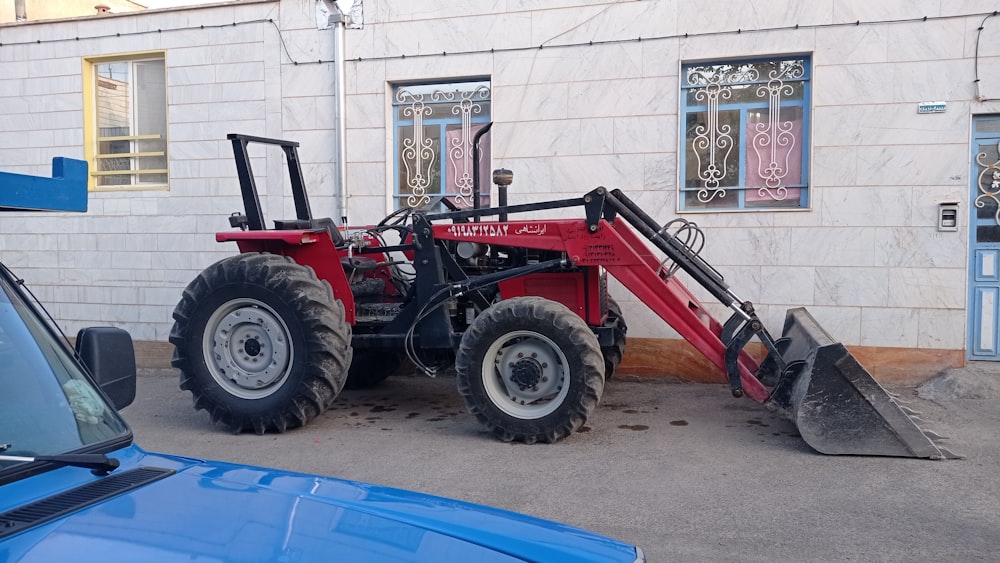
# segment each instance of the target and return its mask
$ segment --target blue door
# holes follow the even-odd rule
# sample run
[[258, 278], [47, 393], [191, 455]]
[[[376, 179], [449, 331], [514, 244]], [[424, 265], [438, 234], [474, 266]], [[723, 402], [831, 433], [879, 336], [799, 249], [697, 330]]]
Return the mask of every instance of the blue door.
[[983, 116], [974, 118], [973, 125], [970, 225], [970, 246], [969, 322], [967, 354], [969, 360], [1000, 361], [1000, 151], [1000, 116]]

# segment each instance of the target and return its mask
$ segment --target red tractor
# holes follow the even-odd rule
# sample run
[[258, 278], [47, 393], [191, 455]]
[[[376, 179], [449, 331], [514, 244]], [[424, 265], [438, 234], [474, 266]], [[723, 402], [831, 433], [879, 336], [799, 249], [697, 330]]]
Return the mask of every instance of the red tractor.
[[[429, 374], [454, 361], [458, 389], [468, 408], [487, 429], [502, 440], [555, 442], [580, 428], [598, 405], [606, 382], [621, 361], [627, 330], [620, 308], [607, 293], [607, 274], [619, 281], [725, 373], [734, 396], [746, 395], [793, 418], [806, 442], [819, 452], [942, 458], [953, 456], [924, 433], [849, 353], [800, 308], [788, 311], [782, 338], [772, 338], [749, 303], [733, 293], [720, 274], [698, 255], [704, 236], [696, 226], [680, 218], [661, 226], [618, 190], [595, 189], [580, 198], [507, 206], [508, 173], [494, 175], [500, 189], [500, 206], [431, 213], [403, 208], [372, 227], [340, 229], [331, 220], [312, 217], [294, 142], [231, 134], [246, 212], [229, 217], [234, 230], [216, 234], [218, 242], [235, 241], [241, 253], [211, 265], [188, 285], [174, 313], [174, 366], [181, 371], [181, 387], [192, 392], [195, 406], [232, 431], [279, 431], [303, 425], [329, 407], [343, 387], [367, 387], [381, 382], [406, 358]], [[247, 153], [248, 142], [281, 146], [288, 164], [296, 217], [266, 226]], [[717, 321], [675, 275], [680, 269], [733, 312], [725, 322]], [[583, 219], [512, 220], [521, 213], [579, 207]], [[760, 364], [743, 349], [754, 338], [762, 344], [767, 358]], [[473, 201], [479, 202], [477, 181]]]

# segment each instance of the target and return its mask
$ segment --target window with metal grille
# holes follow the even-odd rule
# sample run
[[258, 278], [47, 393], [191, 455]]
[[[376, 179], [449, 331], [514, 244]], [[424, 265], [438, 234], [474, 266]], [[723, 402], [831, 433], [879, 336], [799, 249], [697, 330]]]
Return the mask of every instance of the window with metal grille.
[[710, 63], [691, 63], [682, 66], [681, 118], [683, 151], [681, 162], [680, 210], [718, 210], [800, 209], [808, 207], [808, 166], [810, 87], [810, 58], [803, 56]]
[[91, 64], [94, 106], [93, 131], [88, 131], [88, 138], [93, 144], [93, 158], [91, 162], [92, 188], [99, 189], [166, 187], [168, 175], [167, 154], [167, 102], [164, 58], [160, 57], [120, 60], [102, 60]]
[[489, 205], [490, 170], [490, 150], [489, 133], [481, 136], [479, 162], [474, 164], [473, 142], [477, 133], [491, 121], [491, 84], [487, 79], [457, 82], [397, 85], [393, 90], [394, 140], [394, 193], [395, 207], [428, 208], [438, 209], [444, 198], [459, 208], [473, 207], [473, 179], [475, 167], [479, 167], [481, 206]]

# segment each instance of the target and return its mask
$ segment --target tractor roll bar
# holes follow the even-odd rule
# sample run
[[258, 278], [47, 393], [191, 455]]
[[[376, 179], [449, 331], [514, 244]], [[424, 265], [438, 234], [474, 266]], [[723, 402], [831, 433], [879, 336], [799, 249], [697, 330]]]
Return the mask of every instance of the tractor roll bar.
[[297, 155], [298, 142], [231, 133], [226, 138], [231, 140], [247, 218], [247, 225], [250, 230], [265, 230], [264, 219], [259, 197], [252, 171], [247, 146], [251, 142], [281, 146], [286, 157], [297, 219], [312, 222], [312, 215], [304, 183], [300, 162]]

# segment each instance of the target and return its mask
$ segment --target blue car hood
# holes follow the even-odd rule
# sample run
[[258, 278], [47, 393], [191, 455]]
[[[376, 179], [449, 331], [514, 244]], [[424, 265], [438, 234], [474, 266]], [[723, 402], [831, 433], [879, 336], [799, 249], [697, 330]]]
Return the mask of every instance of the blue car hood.
[[[146, 453], [134, 446], [111, 454], [123, 464], [112, 476], [143, 468], [161, 468], [163, 477], [107, 498], [0, 540], [0, 561], [231, 561], [240, 563], [294, 561], [464, 561], [488, 562], [529, 561], [634, 561], [636, 552], [632, 546], [572, 527], [500, 510], [443, 498], [361, 483], [261, 468]], [[0, 487], [0, 513], [103, 479], [80, 468], [65, 467]]]

